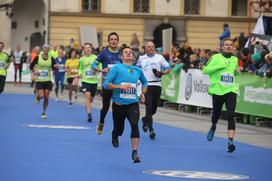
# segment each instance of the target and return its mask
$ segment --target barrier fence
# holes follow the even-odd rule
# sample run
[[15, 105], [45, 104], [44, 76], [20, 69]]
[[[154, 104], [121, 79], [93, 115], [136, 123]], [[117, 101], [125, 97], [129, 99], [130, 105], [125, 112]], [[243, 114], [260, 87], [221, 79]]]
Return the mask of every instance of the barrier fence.
[[[197, 69], [189, 69], [187, 72], [183, 71], [176, 73], [172, 71], [167, 75], [163, 76], [162, 81], [162, 93], [161, 98], [170, 102], [187, 105], [197, 106], [207, 108], [212, 108], [212, 99], [208, 92], [208, 88], [210, 83], [208, 76], [203, 74], [201, 70]], [[236, 76], [237, 81], [239, 85], [239, 93], [237, 99], [236, 113], [240, 113], [250, 115], [272, 118], [272, 80], [271, 78], [256, 76], [255, 74], [245, 73], [241, 73]]]

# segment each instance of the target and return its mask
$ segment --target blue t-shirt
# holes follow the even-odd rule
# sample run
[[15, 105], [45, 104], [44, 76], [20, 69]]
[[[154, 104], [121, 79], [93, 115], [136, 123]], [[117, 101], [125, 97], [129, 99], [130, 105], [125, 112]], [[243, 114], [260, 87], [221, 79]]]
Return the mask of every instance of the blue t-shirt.
[[55, 64], [59, 66], [58, 67], [54, 72], [54, 76], [64, 76], [65, 74], [65, 69], [66, 57], [64, 57], [61, 59], [59, 59], [58, 57], [54, 59]]
[[[101, 63], [102, 64], [102, 68], [111, 68], [114, 64], [121, 63], [122, 63], [121, 54], [120, 49], [116, 50], [118, 51], [112, 51], [108, 48], [104, 48], [97, 57], [97, 59], [92, 63], [91, 68], [94, 69]], [[103, 74], [104, 77], [107, 74]]]
[[113, 89], [113, 97], [112, 95], [113, 102], [124, 105], [127, 105], [135, 102], [139, 102], [139, 98], [137, 95], [138, 79], [142, 83], [142, 87], [147, 87], [148, 85], [147, 79], [145, 77], [141, 69], [138, 67], [131, 65], [131, 66], [124, 64], [119, 63], [121, 64], [117, 64], [111, 68], [103, 84], [104, 88], [108, 90], [108, 84], [111, 83], [117, 85], [130, 84], [135, 88], [133, 88], [129, 90]]

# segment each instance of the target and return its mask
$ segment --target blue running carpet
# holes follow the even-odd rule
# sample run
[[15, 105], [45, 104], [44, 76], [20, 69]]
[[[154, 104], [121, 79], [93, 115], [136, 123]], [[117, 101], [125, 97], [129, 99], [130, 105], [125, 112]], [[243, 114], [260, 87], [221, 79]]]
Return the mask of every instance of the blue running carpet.
[[56, 102], [50, 99], [46, 120], [41, 119], [42, 102], [38, 105], [34, 104], [34, 95], [0, 94], [0, 181], [116, 181], [179, 181], [200, 180], [204, 181], [213, 180], [238, 180], [271, 181], [272, 150], [236, 142], [236, 150], [233, 154], [227, 153], [227, 139], [215, 137], [213, 142], [208, 142], [204, 134], [159, 124], [154, 124], [157, 136], [153, 142], [141, 129], [141, 123], [139, 127], [141, 136], [138, 152], [142, 162], [138, 164], [131, 163], [130, 127], [127, 121], [123, 136], [119, 138], [120, 148], [112, 148], [111, 139], [112, 119], [110, 111], [106, 118], [104, 131], [102, 135], [97, 135], [95, 129], [100, 113], [99, 109], [92, 109], [93, 117], [93, 123], [86, 122], [87, 116], [84, 105], [74, 104], [71, 110], [64, 101]]

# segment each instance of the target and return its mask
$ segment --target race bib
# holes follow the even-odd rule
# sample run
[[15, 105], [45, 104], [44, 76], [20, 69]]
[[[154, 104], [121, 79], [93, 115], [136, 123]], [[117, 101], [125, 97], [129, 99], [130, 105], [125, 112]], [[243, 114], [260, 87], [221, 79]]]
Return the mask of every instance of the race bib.
[[39, 70], [38, 80], [39, 79], [47, 79], [49, 75], [49, 71], [47, 70]]
[[234, 76], [231, 74], [223, 74], [225, 73], [221, 74], [220, 84], [221, 83], [223, 85], [229, 86], [233, 84], [234, 82]]
[[85, 77], [88, 78], [94, 78], [95, 76], [95, 71], [91, 69], [87, 69], [89, 70], [85, 70]]
[[65, 65], [63, 64], [59, 64], [58, 67], [59, 72], [65, 72]]
[[21, 58], [19, 57], [15, 57], [15, 64], [20, 64], [21, 62]]
[[128, 90], [122, 90], [121, 88], [120, 94], [120, 98], [129, 99], [136, 99], [136, 84], [130, 83], [121, 83], [121, 85], [129, 84], [134, 87]]
[[0, 70], [4, 70], [5, 68], [5, 62], [4, 61], [0, 61]]

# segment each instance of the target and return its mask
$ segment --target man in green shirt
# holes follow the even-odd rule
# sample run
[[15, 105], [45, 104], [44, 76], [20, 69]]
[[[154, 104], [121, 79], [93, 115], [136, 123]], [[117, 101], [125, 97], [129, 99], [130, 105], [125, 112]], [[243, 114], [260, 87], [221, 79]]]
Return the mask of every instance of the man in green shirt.
[[[84, 46], [84, 56], [80, 58], [79, 72], [80, 78], [81, 76], [82, 88], [82, 92], [84, 93], [86, 100], [85, 107], [86, 105], [86, 111], [88, 115], [87, 120], [89, 122], [93, 121], [92, 120], [91, 109], [91, 102], [93, 102], [93, 98], [95, 97], [95, 92], [96, 94], [98, 80], [99, 78], [96, 71], [91, 68], [91, 64], [96, 60], [97, 56], [93, 54], [92, 53], [92, 44], [88, 43], [85, 43]], [[102, 66], [100, 63], [99, 67], [102, 68]]]
[[1, 40], [0, 43], [0, 95], [4, 90], [5, 83], [7, 72], [8, 66], [9, 68], [10, 61], [9, 57], [7, 53], [3, 52], [4, 46], [4, 44]]
[[238, 58], [232, 55], [233, 47], [233, 43], [232, 39], [227, 38], [222, 41], [222, 53], [219, 53], [212, 56], [205, 65], [203, 69], [203, 73], [209, 75], [210, 79], [209, 94], [212, 95], [213, 108], [212, 121], [212, 125], [207, 135], [207, 140], [212, 142], [216, 128], [216, 125], [219, 119], [220, 115], [222, 111], [223, 104], [225, 104], [226, 109], [227, 113], [228, 125], [228, 152], [232, 153], [235, 149], [235, 146], [233, 142], [234, 135], [235, 131], [235, 125], [234, 116], [236, 104], [236, 100], [238, 92], [238, 86], [235, 79], [235, 75], [238, 69]]

